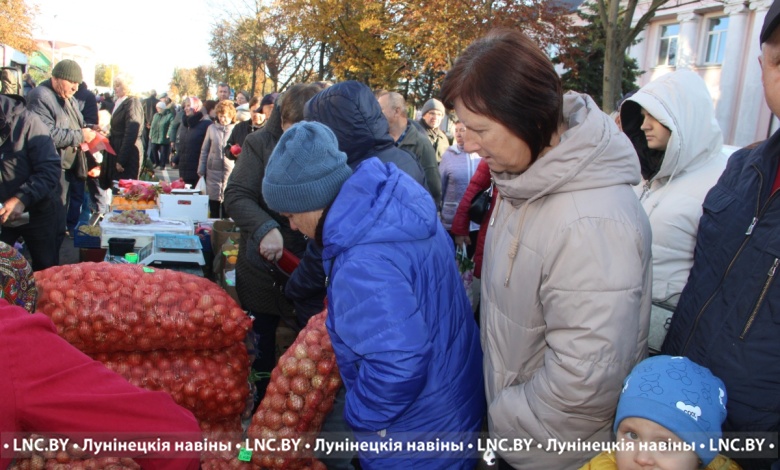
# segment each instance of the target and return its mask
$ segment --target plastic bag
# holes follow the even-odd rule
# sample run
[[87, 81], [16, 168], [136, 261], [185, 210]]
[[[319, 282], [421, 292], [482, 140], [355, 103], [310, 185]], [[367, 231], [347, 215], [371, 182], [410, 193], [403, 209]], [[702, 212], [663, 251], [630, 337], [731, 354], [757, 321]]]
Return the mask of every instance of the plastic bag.
[[193, 189], [197, 190], [202, 194], [207, 194], [207, 189], [206, 182], [204, 177], [200, 177], [198, 181]]
[[473, 309], [474, 303], [474, 298], [472, 286], [474, 279], [474, 262], [468, 257], [466, 245], [464, 243], [456, 249], [456, 260], [459, 274], [460, 274], [462, 282], [470, 304]]

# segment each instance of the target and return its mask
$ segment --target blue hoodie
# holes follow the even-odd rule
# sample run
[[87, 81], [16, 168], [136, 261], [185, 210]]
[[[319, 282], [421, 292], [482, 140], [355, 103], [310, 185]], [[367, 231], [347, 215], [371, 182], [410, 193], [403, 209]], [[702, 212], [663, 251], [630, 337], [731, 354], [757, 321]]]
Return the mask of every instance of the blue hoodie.
[[[474, 450], [467, 447], [479, 431], [485, 407], [482, 373], [482, 353], [476, 324], [456, 266], [453, 245], [436, 214], [434, 202], [424, 189], [394, 165], [372, 158], [363, 162], [346, 182], [326, 215], [323, 230], [323, 260], [328, 279], [329, 314], [327, 325], [346, 390], [345, 419], [360, 441], [403, 443], [402, 451], [385, 453], [360, 452], [362, 468], [400, 469], [417, 468], [424, 462], [426, 469], [474, 468]], [[407, 450], [406, 442], [436, 442], [437, 438], [444, 442], [464, 442], [462, 451], [413, 452]]]

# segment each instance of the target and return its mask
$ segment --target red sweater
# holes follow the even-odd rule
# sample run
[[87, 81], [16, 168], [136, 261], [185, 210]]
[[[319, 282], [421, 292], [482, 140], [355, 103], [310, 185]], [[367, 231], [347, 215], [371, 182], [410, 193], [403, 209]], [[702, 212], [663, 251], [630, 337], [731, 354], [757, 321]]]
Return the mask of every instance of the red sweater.
[[[454, 216], [450, 231], [454, 235], [468, 236], [470, 219], [469, 221], [468, 210], [472, 200], [477, 194], [490, 186], [491, 178], [488, 164], [483, 159], [479, 164], [467, 188]], [[489, 219], [496, 201], [497, 192], [494, 191], [489, 211], [485, 216], [480, 226], [475, 250], [473, 260], [475, 265], [474, 270], [474, 276], [480, 279], [482, 266], [485, 238]]]
[[[34, 432], [59, 437], [72, 437], [74, 442], [81, 442], [85, 438], [110, 442], [115, 438], [156, 443], [158, 438], [171, 443], [171, 453], [152, 452], [136, 460], [144, 469], [195, 470], [199, 468], [199, 456], [174, 452], [173, 442], [186, 440], [195, 441], [200, 439], [201, 433], [197, 422], [192, 413], [176, 404], [167, 393], [146, 391], [130, 384], [127, 380], [87, 356], [59, 337], [51, 320], [41, 313], [31, 314], [0, 299], [0, 342], [2, 349], [0, 362], [0, 470], [5, 470], [14, 458], [14, 433]], [[124, 457], [136, 457], [141, 455], [126, 453]]]

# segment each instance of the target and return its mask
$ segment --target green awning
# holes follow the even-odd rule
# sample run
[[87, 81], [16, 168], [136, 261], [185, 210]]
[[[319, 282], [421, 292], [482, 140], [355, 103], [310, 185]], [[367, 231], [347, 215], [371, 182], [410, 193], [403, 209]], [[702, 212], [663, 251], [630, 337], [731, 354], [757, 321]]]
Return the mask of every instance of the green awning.
[[39, 51], [34, 51], [29, 57], [29, 65], [36, 67], [42, 70], [49, 70], [52, 66], [51, 62], [48, 57], [47, 57]]

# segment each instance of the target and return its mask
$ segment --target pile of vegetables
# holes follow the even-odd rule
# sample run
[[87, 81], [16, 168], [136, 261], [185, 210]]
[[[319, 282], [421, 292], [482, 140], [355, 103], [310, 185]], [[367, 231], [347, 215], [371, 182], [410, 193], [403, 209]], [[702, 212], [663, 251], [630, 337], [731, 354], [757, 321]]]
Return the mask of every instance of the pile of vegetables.
[[85, 224], [79, 225], [78, 231], [87, 236], [94, 236], [98, 237], [101, 236], [101, 230], [100, 226], [95, 225], [95, 226]]
[[132, 210], [140, 210], [153, 209], [157, 207], [156, 200], [131, 200], [121, 196], [114, 196], [111, 205], [112, 209], [125, 211]]
[[124, 210], [123, 212], [113, 215], [109, 218], [109, 222], [117, 224], [140, 225], [153, 223], [151, 217], [144, 212], [137, 210]]
[[[240, 443], [242, 438], [241, 417], [251, 403], [249, 379], [250, 361], [243, 341], [252, 321], [232, 298], [213, 282], [190, 274], [161, 269], [148, 272], [140, 265], [100, 263], [82, 263], [51, 268], [34, 273], [39, 292], [38, 309], [51, 318], [59, 335], [71, 344], [127, 379], [130, 383], [149, 390], [165, 391], [180, 405], [192, 411], [198, 420], [206, 437]], [[72, 468], [103, 468], [103, 462], [114, 468], [140, 468], [131, 459], [128, 463], [115, 459], [111, 461], [66, 454], [45, 457], [45, 467], [66, 463]], [[210, 469], [242, 468], [246, 463], [235, 461], [236, 451], [228, 455], [202, 455]], [[17, 468], [41, 468], [38, 455], [17, 461]]]
[[[311, 318], [287, 351], [283, 354], [274, 370], [264, 397], [252, 421], [247, 433], [248, 439], [265, 439], [298, 438], [303, 439], [297, 451], [269, 453], [255, 452], [252, 457], [253, 463], [261, 468], [284, 469], [318, 468], [322, 464], [313, 459], [315, 439], [327, 414], [332, 410], [335, 397], [342, 384], [329, 336], [325, 326], [327, 310]], [[308, 442], [310, 449], [304, 448]]]

